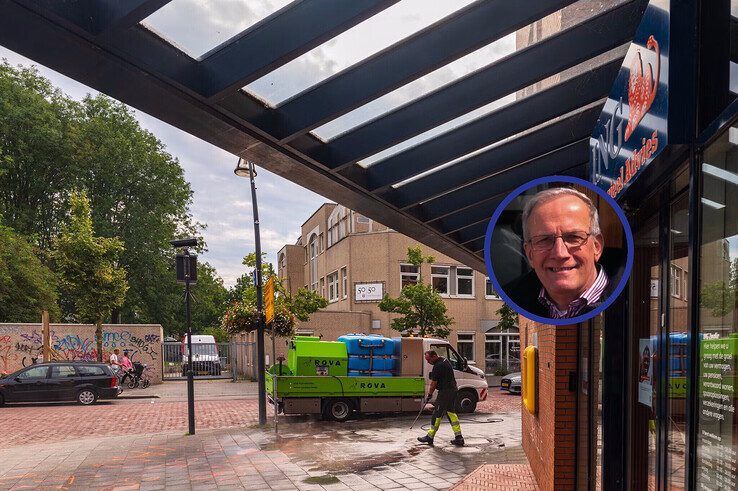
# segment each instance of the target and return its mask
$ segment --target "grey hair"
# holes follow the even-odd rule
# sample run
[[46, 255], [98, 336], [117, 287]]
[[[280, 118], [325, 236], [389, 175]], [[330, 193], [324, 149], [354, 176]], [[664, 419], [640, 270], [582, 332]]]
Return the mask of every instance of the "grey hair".
[[572, 188], [564, 187], [557, 188], [552, 188], [541, 191], [536, 194], [525, 204], [522, 216], [523, 240], [525, 241], [529, 240], [527, 227], [527, 223], [531, 214], [537, 206], [563, 195], [572, 195], [582, 200], [589, 207], [590, 227], [589, 233], [596, 235], [601, 235], [598, 210], [589, 198], [583, 193]]

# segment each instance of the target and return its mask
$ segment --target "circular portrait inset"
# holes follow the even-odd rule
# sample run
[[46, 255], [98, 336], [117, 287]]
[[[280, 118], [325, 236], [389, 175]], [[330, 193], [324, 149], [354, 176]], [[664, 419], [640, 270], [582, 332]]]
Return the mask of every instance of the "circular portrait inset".
[[490, 278], [498, 292], [509, 305], [520, 314], [535, 321], [558, 325], [578, 323], [594, 317], [610, 305], [624, 288], [631, 270], [633, 257], [633, 239], [626, 217], [615, 201], [603, 191], [587, 181], [567, 176], [553, 176], [532, 181], [511, 192], [495, 211], [488, 227], [485, 243], [485, 260]]

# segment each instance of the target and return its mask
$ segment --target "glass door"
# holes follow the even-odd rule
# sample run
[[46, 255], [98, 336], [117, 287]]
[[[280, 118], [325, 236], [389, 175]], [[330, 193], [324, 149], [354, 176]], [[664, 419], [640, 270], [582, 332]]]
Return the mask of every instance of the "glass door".
[[628, 428], [629, 432], [629, 490], [658, 490], [659, 409], [658, 389], [660, 380], [658, 365], [660, 349], [661, 302], [663, 283], [661, 260], [660, 219], [658, 213], [645, 216], [634, 221], [641, 224], [634, 229], [634, 262], [630, 282], [630, 328], [629, 347], [630, 359]]

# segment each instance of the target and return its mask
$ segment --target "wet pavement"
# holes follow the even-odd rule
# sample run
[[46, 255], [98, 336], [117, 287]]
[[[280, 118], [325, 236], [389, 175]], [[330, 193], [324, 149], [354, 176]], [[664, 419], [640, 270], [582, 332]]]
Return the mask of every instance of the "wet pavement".
[[499, 464], [527, 464], [520, 443], [520, 413], [514, 412], [497, 414], [481, 413], [463, 416], [461, 425], [468, 444], [463, 448], [454, 447], [449, 442], [453, 435], [447, 422], [441, 426], [434, 447], [423, 446], [414, 440], [423, 433], [419, 426], [428, 422], [425, 414], [414, 430], [409, 429], [414, 415], [365, 418], [345, 423], [322, 422], [310, 417], [281, 417], [275, 433], [274, 428], [261, 429], [255, 426], [200, 431], [194, 437], [177, 433], [152, 433], [133, 436], [82, 438], [66, 442], [22, 445], [0, 450], [0, 489], [248, 489], [252, 490], [303, 489], [448, 489], [482, 464], [493, 462]]

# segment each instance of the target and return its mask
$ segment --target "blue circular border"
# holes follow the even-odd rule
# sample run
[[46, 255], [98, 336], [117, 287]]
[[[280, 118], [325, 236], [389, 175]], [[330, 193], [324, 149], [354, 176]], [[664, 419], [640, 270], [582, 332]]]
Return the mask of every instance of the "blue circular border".
[[[625, 287], [632, 271], [634, 252], [634, 243], [631, 229], [625, 214], [615, 200], [604, 191], [592, 183], [578, 178], [567, 176], [548, 176], [532, 180], [512, 191], [498, 206], [489, 222], [485, 236], [484, 257], [488, 275], [494, 286], [496, 291], [509, 306], [518, 313], [530, 319], [540, 323], [552, 325], [569, 325], [583, 322], [592, 318], [599, 314], [609, 307], [621, 293]], [[583, 186], [595, 192], [606, 200], [616, 213], [622, 223], [626, 238], [627, 248], [627, 255], [625, 269], [621, 278], [616, 288], [607, 300], [591, 312], [575, 317], [563, 319], [555, 319], [543, 317], [533, 314], [521, 308], [505, 293], [495, 275], [492, 267], [490, 252], [492, 233], [499, 218], [510, 202], [523, 192], [536, 186], [553, 182], [565, 182]]]

